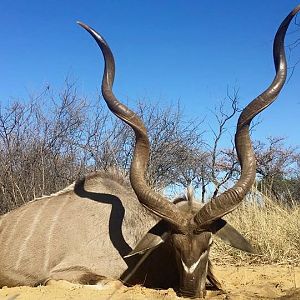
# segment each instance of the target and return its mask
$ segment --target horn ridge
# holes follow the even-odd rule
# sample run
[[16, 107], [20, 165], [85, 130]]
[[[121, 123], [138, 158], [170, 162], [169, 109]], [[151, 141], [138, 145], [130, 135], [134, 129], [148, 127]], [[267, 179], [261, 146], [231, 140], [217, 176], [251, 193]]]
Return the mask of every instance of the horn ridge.
[[103, 97], [111, 111], [119, 118], [125, 122], [134, 130], [135, 136], [135, 143], [133, 156], [130, 169], [130, 182], [140, 202], [149, 210], [158, 216], [172, 224], [177, 230], [183, 232], [187, 231], [189, 218], [172, 203], [151, 189], [147, 184], [145, 180], [145, 175], [149, 159], [150, 145], [146, 129], [143, 122], [137, 115], [118, 100], [115, 96], [112, 90], [115, 72], [115, 64], [113, 55], [107, 43], [101, 35], [89, 26], [81, 22], [76, 22], [90, 33], [97, 43], [101, 50], [104, 58], [105, 64], [101, 87]]
[[249, 129], [252, 119], [271, 104], [277, 97], [281, 90], [285, 82], [287, 74], [287, 68], [284, 45], [284, 41], [287, 30], [292, 19], [300, 10], [299, 4], [283, 21], [279, 27], [275, 36], [273, 46], [273, 54], [276, 73], [272, 83], [266, 90], [246, 106], [242, 112], [238, 120], [235, 141], [236, 149], [241, 168], [241, 175], [237, 183], [231, 188], [210, 201], [201, 208], [194, 218], [195, 222], [199, 228], [205, 228], [214, 221], [233, 211], [241, 202], [251, 187], [255, 180], [256, 172], [256, 164], [255, 157], [250, 137]]

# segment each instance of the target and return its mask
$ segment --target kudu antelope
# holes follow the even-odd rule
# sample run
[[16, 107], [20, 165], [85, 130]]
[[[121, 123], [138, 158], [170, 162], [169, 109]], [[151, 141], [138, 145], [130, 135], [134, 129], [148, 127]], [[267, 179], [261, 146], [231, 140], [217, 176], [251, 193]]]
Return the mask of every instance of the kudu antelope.
[[[130, 185], [117, 176], [102, 172], [89, 175], [64, 190], [52, 195], [35, 200], [2, 216], [0, 220], [0, 286], [36, 285], [46, 283], [50, 280], [66, 280], [74, 283], [99, 284], [104, 278], [119, 279], [129, 284], [142, 283], [146, 286], [160, 288], [173, 287], [179, 295], [191, 297], [200, 297], [205, 295], [205, 283], [207, 278], [217, 289], [220, 285], [213, 275], [208, 257], [212, 242], [212, 234], [217, 234], [233, 246], [252, 253], [252, 247], [238, 232], [221, 218], [236, 209], [249, 190], [255, 178], [256, 165], [249, 134], [249, 127], [253, 118], [273, 102], [282, 88], [286, 79], [286, 63], [284, 47], [284, 40], [287, 28], [295, 15], [300, 9], [300, 4], [287, 16], [278, 29], [274, 40], [273, 51], [276, 75], [270, 86], [243, 110], [238, 120], [235, 138], [236, 149], [241, 166], [241, 177], [234, 186], [201, 207], [194, 200], [189, 190], [187, 198], [170, 202], [147, 185], [145, 178], [150, 148], [148, 137], [143, 123], [137, 115], [117, 100], [112, 91], [115, 69], [114, 59], [111, 50], [105, 41], [95, 30], [80, 22], [78, 23], [91, 34], [101, 49], [105, 63], [104, 73], [102, 81], [102, 94], [110, 110], [134, 130], [136, 140], [130, 172]], [[139, 260], [141, 266], [135, 267]]]

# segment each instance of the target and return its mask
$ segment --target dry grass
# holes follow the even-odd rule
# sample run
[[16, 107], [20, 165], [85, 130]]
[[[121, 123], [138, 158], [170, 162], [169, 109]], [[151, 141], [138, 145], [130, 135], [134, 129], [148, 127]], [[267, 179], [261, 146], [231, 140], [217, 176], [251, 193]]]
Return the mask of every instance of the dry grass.
[[288, 208], [275, 202], [263, 195], [258, 203], [257, 193], [253, 193], [255, 197], [250, 195], [246, 201], [235, 211], [226, 217], [227, 221], [244, 235], [251, 243], [257, 252], [257, 254], [249, 254], [236, 250], [215, 238], [215, 243], [213, 248], [211, 257], [216, 264], [231, 263], [237, 265], [262, 263], [275, 264], [289, 264], [295, 266], [300, 266], [300, 205], [295, 202]]

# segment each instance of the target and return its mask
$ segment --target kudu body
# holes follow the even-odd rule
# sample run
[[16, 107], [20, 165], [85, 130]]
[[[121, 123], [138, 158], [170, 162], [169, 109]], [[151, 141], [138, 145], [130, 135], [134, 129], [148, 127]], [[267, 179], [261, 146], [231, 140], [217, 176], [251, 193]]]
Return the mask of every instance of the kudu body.
[[93, 280], [97, 279], [97, 275], [107, 276], [109, 278], [120, 278], [122, 274], [128, 267], [126, 261], [122, 257], [129, 253], [136, 244], [158, 220], [144, 208], [140, 204], [131, 188], [115, 174], [111, 175], [99, 172], [82, 179], [59, 193], [30, 202], [15, 210], [1, 217], [0, 222], [0, 282], [0, 286], [32, 285], [42, 284], [49, 279], [59, 280], [63, 279], [73, 282], [90, 283], [86, 278], [95, 276]]
[[[182, 296], [200, 297], [205, 295], [205, 282], [207, 277], [216, 288], [221, 287], [212, 274], [208, 257], [213, 233], [218, 234], [232, 245], [246, 251], [252, 251], [250, 244], [235, 230], [221, 218], [235, 209], [241, 202], [252, 185], [255, 178], [256, 165], [249, 133], [249, 126], [254, 117], [273, 102], [283, 87], [286, 77], [286, 64], [284, 48], [284, 38], [290, 22], [299, 10], [299, 5], [284, 20], [278, 30], [274, 40], [273, 51], [276, 75], [271, 85], [245, 108], [239, 117], [235, 139], [236, 148], [241, 166], [241, 177], [235, 185], [200, 208], [192, 199], [190, 191], [186, 201], [177, 200], [173, 204], [155, 192], [146, 184], [145, 177], [150, 147], [146, 129], [138, 116], [117, 100], [112, 91], [115, 68], [113, 55], [105, 40], [95, 31], [88, 26], [79, 22], [95, 39], [104, 56], [105, 66], [102, 84], [102, 94], [110, 110], [134, 130], [136, 139], [134, 153], [130, 171], [130, 186], [114, 176], [103, 173], [90, 175], [78, 181], [71, 187], [54, 195], [33, 201], [1, 217], [0, 222], [0, 286], [35, 285], [46, 282], [50, 279], [92, 284], [98, 283], [105, 277], [124, 280], [129, 283], [143, 283], [147, 286], [158, 287], [174, 287]], [[142, 265], [136, 269], [137, 262], [144, 259]]]

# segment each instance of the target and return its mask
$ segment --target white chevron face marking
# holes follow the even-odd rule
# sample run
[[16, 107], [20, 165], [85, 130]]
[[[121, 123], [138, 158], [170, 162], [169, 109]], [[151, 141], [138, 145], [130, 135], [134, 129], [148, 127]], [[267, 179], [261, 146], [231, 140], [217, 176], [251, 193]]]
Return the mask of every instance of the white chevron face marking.
[[201, 255], [198, 260], [189, 267], [188, 267], [182, 259], [181, 257], [181, 261], [184, 269], [186, 273], [191, 274], [194, 272], [200, 262], [204, 257], [207, 253], [207, 250], [205, 250]]

